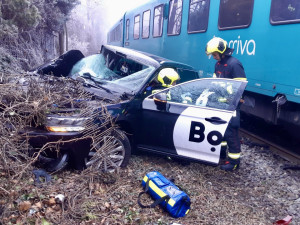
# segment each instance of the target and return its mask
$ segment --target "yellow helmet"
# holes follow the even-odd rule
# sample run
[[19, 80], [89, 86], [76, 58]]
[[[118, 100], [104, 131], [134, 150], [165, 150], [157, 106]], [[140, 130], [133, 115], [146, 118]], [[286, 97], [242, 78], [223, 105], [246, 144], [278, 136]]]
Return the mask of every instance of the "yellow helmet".
[[158, 80], [164, 87], [168, 87], [172, 86], [174, 82], [180, 79], [180, 77], [178, 73], [172, 68], [165, 68], [161, 70], [158, 75]]
[[207, 55], [211, 55], [213, 52], [217, 52], [221, 54], [222, 54], [226, 51], [227, 47], [227, 42], [221, 38], [217, 37], [212, 38], [209, 42], [208, 42], [206, 46], [206, 50], [205, 50]]

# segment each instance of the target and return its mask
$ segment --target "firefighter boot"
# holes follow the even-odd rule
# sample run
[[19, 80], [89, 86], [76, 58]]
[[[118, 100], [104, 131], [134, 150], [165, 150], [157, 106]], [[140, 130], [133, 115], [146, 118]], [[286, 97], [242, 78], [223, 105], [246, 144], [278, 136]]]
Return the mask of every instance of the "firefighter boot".
[[229, 171], [237, 170], [239, 167], [240, 161], [238, 160], [234, 160], [230, 159], [230, 160], [225, 162], [225, 164], [220, 166], [221, 171], [222, 170]]

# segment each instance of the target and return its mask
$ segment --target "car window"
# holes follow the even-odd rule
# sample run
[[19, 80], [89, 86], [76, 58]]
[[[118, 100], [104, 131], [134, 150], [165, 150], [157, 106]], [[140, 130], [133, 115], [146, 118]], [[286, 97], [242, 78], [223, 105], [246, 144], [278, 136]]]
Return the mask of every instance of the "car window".
[[117, 84], [133, 91], [138, 91], [143, 85], [147, 79], [149, 75], [153, 72], [154, 68], [153, 67], [149, 67], [142, 70], [128, 76], [112, 81], [111, 81], [107, 83], [112, 83]]
[[[75, 80], [79, 75], [87, 79], [90, 75], [93, 80], [100, 81], [102, 85], [109, 85], [109, 83], [113, 83], [135, 92], [139, 90], [144, 84], [149, 75], [154, 71], [154, 67], [150, 66], [143, 65], [138, 62], [131, 60], [127, 59], [124, 55], [118, 55], [112, 52], [105, 52], [105, 56], [102, 54], [98, 54], [86, 57], [75, 64], [72, 69], [70, 75]], [[105, 81], [105, 83], [102, 82]]]
[[242, 82], [233, 80], [221, 79], [202, 79], [184, 83], [173, 87], [165, 91], [169, 102], [182, 103], [196, 106], [213, 108], [218, 109], [234, 111], [237, 105], [242, 94], [241, 89]]

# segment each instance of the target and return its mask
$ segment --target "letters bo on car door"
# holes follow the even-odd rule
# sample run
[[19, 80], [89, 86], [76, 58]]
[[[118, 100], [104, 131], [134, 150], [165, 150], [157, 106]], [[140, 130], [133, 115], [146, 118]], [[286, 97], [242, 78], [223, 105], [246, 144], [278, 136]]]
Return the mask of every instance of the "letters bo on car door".
[[[195, 159], [209, 163], [215, 164], [219, 163], [221, 144], [224, 134], [230, 120], [234, 114], [239, 101], [246, 86], [247, 82], [228, 79], [199, 79], [180, 84], [165, 90], [155, 95], [150, 96], [143, 101], [143, 110], [147, 110], [149, 115], [154, 115], [159, 112], [161, 117], [170, 118], [174, 118], [173, 121], [169, 119], [160, 120], [160, 126], [167, 127], [172, 134], [165, 133], [168, 137], [172, 137], [170, 141], [174, 144], [167, 146], [174, 149], [167, 150], [168, 153], [172, 152], [177, 155]], [[157, 102], [156, 97], [159, 94], [165, 94], [167, 100], [165, 109], [162, 109], [161, 102]], [[148, 133], [149, 139], [153, 135], [157, 135], [160, 131], [156, 131]]]

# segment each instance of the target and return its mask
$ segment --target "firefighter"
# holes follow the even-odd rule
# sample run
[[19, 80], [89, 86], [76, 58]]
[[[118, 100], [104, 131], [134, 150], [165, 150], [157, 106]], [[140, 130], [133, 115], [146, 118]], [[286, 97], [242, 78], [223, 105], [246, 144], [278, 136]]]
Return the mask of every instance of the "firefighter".
[[[214, 77], [221, 78], [225, 78], [239, 80], [246, 80], [245, 72], [243, 66], [239, 60], [232, 56], [234, 49], [229, 48], [227, 42], [221, 38], [217, 37], [213, 37], [207, 44], [205, 50], [207, 55], [212, 55], [215, 60], [217, 60], [215, 66]], [[228, 147], [228, 159], [225, 164], [220, 167], [222, 170], [231, 171], [235, 170], [239, 168], [241, 152], [241, 147], [239, 133], [238, 133], [240, 125], [240, 103], [235, 112], [235, 114], [232, 118], [225, 132], [224, 139], [227, 143]], [[228, 86], [227, 89], [229, 95], [232, 90], [232, 87]], [[242, 103], [242, 100], [239, 102]], [[224, 145], [224, 142], [221, 144]]]
[[159, 73], [155, 81], [154, 81], [146, 88], [147, 94], [153, 94], [158, 92], [166, 88], [176, 85], [176, 82], [181, 79], [180, 78], [179, 74], [172, 68], [163, 68]]
[[163, 68], [159, 73], [157, 79], [161, 86], [165, 88], [170, 87], [176, 85], [176, 82], [180, 80], [180, 76], [179, 75], [175, 70], [176, 69], [170, 68]]
[[[145, 94], [149, 95], [150, 94], [154, 94], [166, 88], [172, 87], [178, 83], [176, 82], [180, 80], [180, 76], [176, 71], [175, 69], [171, 68], [163, 68], [159, 73], [155, 81], [150, 85], [146, 88], [146, 90]], [[191, 93], [184, 93], [180, 96], [181, 98], [181, 103], [190, 104], [192, 103]], [[171, 94], [169, 90], [167, 93], [167, 100], [171, 101]]]

